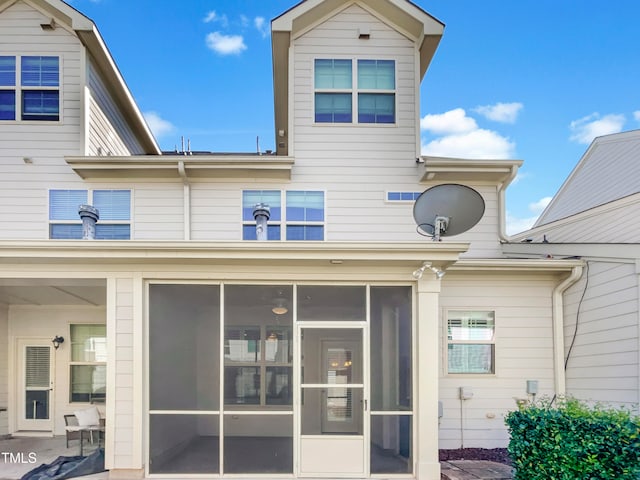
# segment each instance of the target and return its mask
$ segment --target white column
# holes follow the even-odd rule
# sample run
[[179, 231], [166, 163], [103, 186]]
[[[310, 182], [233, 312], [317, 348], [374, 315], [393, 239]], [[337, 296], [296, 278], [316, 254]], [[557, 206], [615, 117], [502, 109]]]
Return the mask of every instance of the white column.
[[439, 297], [441, 285], [441, 281], [429, 272], [425, 272], [424, 276], [418, 281], [417, 290], [417, 358], [418, 362], [417, 381], [417, 468], [416, 477], [420, 480], [437, 480], [441, 479], [438, 455], [439, 442], [438, 421], [438, 407], [439, 393], [438, 384], [439, 374], [438, 370], [439, 366]]
[[142, 277], [139, 273], [128, 276], [109, 278], [107, 282], [107, 342], [108, 350], [107, 373], [107, 405], [105, 455], [105, 467], [110, 470], [109, 478], [140, 478], [144, 476], [142, 423], [143, 365], [142, 322]]

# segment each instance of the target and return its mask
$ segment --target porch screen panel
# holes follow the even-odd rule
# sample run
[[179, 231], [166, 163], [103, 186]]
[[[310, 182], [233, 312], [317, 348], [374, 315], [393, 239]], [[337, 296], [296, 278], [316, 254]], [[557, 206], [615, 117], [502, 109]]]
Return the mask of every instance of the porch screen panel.
[[213, 285], [151, 284], [149, 288], [149, 366], [150, 410], [201, 411], [215, 411], [219, 409], [220, 305], [220, 286]]
[[224, 415], [224, 474], [293, 474], [293, 415], [285, 413], [279, 414], [260, 415], [252, 414], [244, 415], [236, 413]]
[[371, 353], [371, 376], [370, 459], [370, 473], [375, 474], [413, 474], [413, 406], [412, 391], [413, 363], [412, 332], [413, 328], [412, 307], [412, 289], [408, 286], [372, 286], [370, 291], [371, 309], [370, 349]]
[[409, 415], [372, 415], [371, 420], [370, 470], [372, 474], [407, 474], [413, 472], [413, 449], [412, 426], [413, 417]]
[[220, 468], [219, 453], [219, 415], [175, 414], [150, 415], [149, 473], [154, 474], [217, 474]]
[[411, 286], [394, 286], [392, 287], [371, 287], [371, 321], [370, 340], [371, 362], [371, 405], [373, 411], [406, 411], [412, 409], [412, 327]]
[[224, 402], [227, 410], [249, 409], [254, 411], [273, 410], [292, 410], [292, 375], [293, 355], [292, 334], [293, 330], [292, 315], [293, 304], [292, 287], [288, 285], [225, 285], [224, 353]]
[[353, 286], [343, 285], [339, 286], [317, 285], [300, 285], [297, 290], [298, 321], [366, 321], [366, 288], [362, 286]]

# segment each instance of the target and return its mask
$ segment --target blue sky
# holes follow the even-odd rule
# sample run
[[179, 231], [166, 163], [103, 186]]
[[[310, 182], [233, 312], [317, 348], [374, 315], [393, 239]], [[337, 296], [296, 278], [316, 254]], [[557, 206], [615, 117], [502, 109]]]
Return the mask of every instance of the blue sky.
[[[423, 154], [475, 158], [514, 158], [526, 161], [507, 195], [507, 221], [509, 234], [529, 227], [587, 149], [595, 136], [640, 128], [640, 36], [636, 22], [640, 16], [639, 0], [416, 0], [419, 6], [446, 24], [443, 39], [421, 86], [421, 129]], [[71, 4], [93, 20], [97, 25], [143, 113], [164, 150], [179, 148], [181, 135], [191, 140], [191, 149], [221, 152], [255, 152], [257, 136], [261, 150], [274, 149], [271, 55], [269, 21], [295, 4], [298, 0], [215, 0], [203, 1], [133, 0], [73, 0]]]

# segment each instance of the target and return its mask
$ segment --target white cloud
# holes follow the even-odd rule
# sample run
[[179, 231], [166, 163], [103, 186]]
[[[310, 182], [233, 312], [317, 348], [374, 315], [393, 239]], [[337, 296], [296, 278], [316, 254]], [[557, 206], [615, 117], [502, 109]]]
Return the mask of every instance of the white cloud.
[[507, 212], [506, 217], [506, 231], [507, 235], [513, 235], [530, 229], [534, 224], [538, 217], [539, 216], [534, 216], [523, 218], [519, 218], [514, 216]]
[[221, 55], [238, 55], [247, 48], [241, 35], [226, 35], [219, 32], [214, 32], [207, 35], [206, 42], [208, 48]]
[[269, 35], [269, 26], [266, 21], [264, 17], [259, 16], [254, 18], [254, 25], [256, 29], [260, 32], [264, 39], [265, 38]]
[[538, 214], [542, 213], [551, 201], [552, 197], [547, 196], [542, 198], [536, 202], [530, 203], [528, 206], [529, 210], [533, 213]]
[[625, 121], [625, 116], [621, 114], [609, 114], [601, 117], [599, 113], [594, 113], [590, 115], [571, 122], [569, 127], [572, 132], [569, 140], [584, 144], [590, 144], [595, 137], [621, 132]]
[[467, 116], [465, 110], [461, 108], [457, 108], [441, 114], [429, 114], [424, 116], [420, 122], [421, 129], [426, 130], [437, 135], [445, 135], [465, 133], [475, 130], [479, 127], [473, 118]]
[[173, 132], [175, 129], [174, 125], [170, 122], [166, 120], [162, 119], [158, 113], [154, 111], [150, 111], [148, 112], [144, 112], [143, 115], [149, 127], [156, 138], [158, 138]]
[[209, 23], [214, 21], [217, 17], [217, 13], [214, 11], [209, 11], [203, 20], [204, 23]]
[[506, 231], [507, 235], [513, 235], [527, 230], [532, 228], [539, 216], [553, 198], [551, 197], [544, 197], [537, 201], [530, 203], [528, 206], [529, 211], [534, 215], [521, 218], [514, 216], [508, 211], [506, 215]]
[[229, 22], [228, 23], [228, 18], [225, 14], [221, 15], [220, 15], [215, 11], [209, 11], [203, 20], [204, 23], [214, 23], [214, 22], [222, 24], [225, 27], [227, 27]]
[[482, 115], [486, 118], [493, 121], [514, 124], [520, 111], [523, 107], [523, 104], [518, 102], [506, 103], [500, 103], [502, 102], [492, 105], [478, 106], [472, 110]]
[[640, 110], [636, 110], [638, 111], [634, 111], [633, 114], [634, 118], [636, 121], [640, 121]]
[[422, 155], [462, 158], [487, 159], [498, 159], [511, 158], [515, 150], [515, 144], [511, 142], [506, 138], [493, 131], [482, 129], [476, 129], [471, 131], [457, 134], [448, 135], [431, 141], [422, 147]]

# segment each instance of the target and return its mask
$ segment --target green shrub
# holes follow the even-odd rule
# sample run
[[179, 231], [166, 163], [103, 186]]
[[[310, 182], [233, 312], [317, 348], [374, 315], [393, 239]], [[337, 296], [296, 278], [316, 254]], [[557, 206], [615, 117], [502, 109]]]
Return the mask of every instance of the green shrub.
[[516, 470], [515, 480], [615, 480], [638, 479], [640, 474], [640, 419], [623, 410], [610, 409], [598, 405], [591, 407], [572, 398], [553, 405], [549, 401], [522, 406], [519, 410], [510, 412], [505, 419], [511, 436], [508, 450]]

